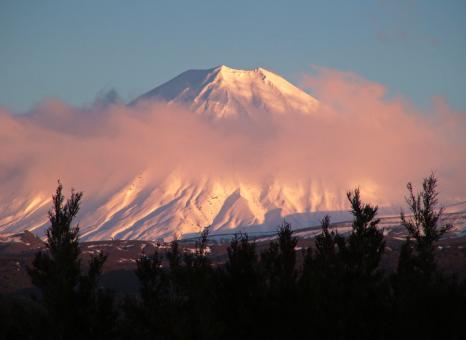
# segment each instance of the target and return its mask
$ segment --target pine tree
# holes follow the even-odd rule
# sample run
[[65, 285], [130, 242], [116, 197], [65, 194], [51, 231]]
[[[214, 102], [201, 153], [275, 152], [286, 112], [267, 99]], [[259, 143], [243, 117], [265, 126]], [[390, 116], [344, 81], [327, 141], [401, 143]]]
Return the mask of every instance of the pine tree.
[[141, 254], [136, 261], [136, 268], [135, 273], [139, 281], [140, 287], [140, 300], [132, 300], [128, 298], [125, 302], [125, 311], [128, 324], [126, 327], [127, 336], [132, 334], [137, 337], [146, 338], [154, 337], [161, 338], [168, 338], [171, 330], [169, 317], [166, 313], [168, 301], [166, 291], [167, 274], [162, 266], [162, 260], [159, 251], [159, 244], [152, 255]]
[[406, 201], [413, 216], [406, 216], [402, 210], [400, 215], [402, 224], [407, 232], [406, 241], [402, 244], [398, 265], [398, 269], [392, 280], [395, 296], [395, 314], [398, 318], [395, 322], [403, 333], [421, 338], [461, 338], [460, 334], [464, 334], [464, 321], [466, 301], [466, 285], [460, 285], [454, 277], [445, 276], [437, 267], [435, 259], [435, 243], [452, 228], [452, 224], [440, 224], [444, 208], [438, 208], [437, 178], [432, 174], [423, 180], [421, 192], [415, 193], [411, 183], [407, 184], [408, 194]]
[[[264, 273], [264, 288], [266, 292], [265, 301], [263, 305], [264, 312], [263, 320], [267, 320], [272, 325], [286, 324], [287, 325], [292, 323], [296, 313], [297, 290], [296, 289], [297, 278], [296, 261], [296, 252], [297, 238], [293, 236], [293, 231], [290, 224], [284, 221], [277, 233], [277, 240], [272, 241], [269, 246], [261, 255], [261, 263]], [[288, 329], [284, 328], [270, 328], [263, 327], [265, 338], [275, 337], [280, 338], [286, 337], [288, 333]]]
[[339, 305], [341, 301], [339, 294], [343, 282], [342, 277], [344, 272], [342, 260], [339, 256], [337, 245], [342, 237], [336, 231], [330, 230], [330, 220], [329, 216], [325, 216], [321, 221], [321, 233], [315, 237], [315, 248], [309, 247], [303, 252], [304, 260], [302, 274], [299, 279], [299, 287], [300, 297], [298, 300], [299, 312], [299, 324], [308, 324], [303, 329], [303, 335], [310, 337], [318, 337], [325, 334], [330, 339], [336, 330], [335, 324], [331, 329], [329, 326], [331, 320], [339, 316]]
[[342, 241], [338, 242], [341, 255], [345, 260], [348, 270], [350, 274], [360, 278], [373, 278], [379, 275], [378, 267], [385, 248], [385, 243], [383, 235], [383, 231], [376, 228], [381, 220], [376, 218], [378, 207], [368, 204], [362, 203], [359, 189], [355, 189], [354, 192], [348, 192], [347, 196], [351, 206], [351, 212], [354, 217], [352, 227], [352, 231], [345, 245]]
[[351, 206], [351, 212], [354, 217], [352, 225], [352, 231], [344, 242], [342, 238], [337, 242], [339, 254], [345, 268], [342, 285], [346, 288], [339, 292], [344, 292], [347, 296], [339, 295], [344, 303], [343, 309], [347, 315], [345, 325], [340, 330], [341, 334], [349, 333], [353, 337], [358, 335], [363, 338], [368, 337], [382, 337], [383, 333], [382, 325], [385, 319], [387, 312], [388, 297], [386, 281], [380, 268], [380, 262], [385, 249], [383, 230], [377, 228], [380, 221], [377, 217], [378, 207], [362, 202], [359, 188], [352, 192], [348, 192], [347, 196]]
[[310, 247], [305, 250], [304, 257], [303, 272], [300, 279], [302, 287], [308, 294], [310, 289], [314, 291], [321, 291], [317, 294], [322, 295], [321, 288], [328, 288], [335, 283], [342, 274], [343, 270], [343, 264], [338, 251], [338, 244], [344, 243], [344, 237], [338, 234], [336, 231], [330, 230], [330, 218], [327, 214], [321, 221], [321, 233], [315, 237], [315, 250]]
[[[314, 315], [314, 327], [308, 332], [310, 336], [314, 332], [337, 338], [341, 337], [370, 336], [379, 336], [379, 325], [382, 320], [381, 316], [384, 309], [383, 277], [379, 268], [380, 261], [384, 251], [385, 243], [383, 237], [383, 231], [378, 229], [377, 207], [362, 202], [359, 188], [352, 192], [348, 192], [347, 196], [351, 206], [351, 212], [354, 216], [351, 233], [347, 236], [341, 235], [334, 231], [329, 231], [330, 221], [328, 215], [321, 221], [322, 233], [315, 238], [315, 250], [308, 249], [305, 258], [303, 272], [300, 282], [305, 302]], [[337, 325], [332, 325], [331, 319], [338, 319]], [[380, 313], [373, 313], [378, 309]], [[330, 325], [331, 333], [328, 333]]]
[[44, 303], [49, 312], [52, 319], [57, 320], [56, 327], [59, 338], [65, 337], [65, 333], [74, 327], [75, 319], [78, 306], [77, 289], [80, 280], [81, 268], [79, 245], [78, 226], [73, 227], [72, 222], [79, 210], [82, 193], [72, 191], [70, 199], [64, 204], [63, 188], [60, 182], [53, 197], [53, 207], [49, 212], [49, 218], [51, 225], [46, 232], [47, 237], [46, 250], [37, 253], [33, 262], [33, 267], [28, 269], [33, 284], [40, 289]]
[[225, 265], [225, 269], [229, 276], [235, 280], [238, 284], [242, 284], [257, 276], [258, 266], [258, 259], [256, 251], [256, 243], [250, 241], [247, 234], [235, 234], [234, 238], [231, 240], [230, 245], [227, 249], [228, 259], [227, 263]]
[[348, 192], [347, 196], [351, 206], [351, 212], [354, 216], [351, 233], [346, 237], [334, 231], [329, 231], [330, 219], [327, 215], [321, 222], [322, 233], [316, 236], [315, 243], [316, 250], [314, 252], [310, 248], [305, 258], [305, 272], [307, 272], [306, 265], [312, 271], [323, 279], [323, 276], [328, 275], [333, 278], [337, 276], [344, 277], [348, 280], [365, 281], [380, 278], [379, 264], [385, 248], [385, 243], [383, 235], [383, 231], [376, 228], [381, 219], [376, 218], [378, 208], [362, 202], [359, 189], [355, 189], [354, 192]]
[[406, 200], [413, 217], [407, 217], [402, 210], [400, 216], [402, 225], [406, 230], [408, 234], [406, 241], [403, 245], [399, 263], [399, 267], [398, 271], [402, 273], [420, 276], [424, 282], [429, 282], [437, 269], [435, 261], [435, 243], [454, 226], [450, 224], [440, 225], [440, 220], [443, 213], [443, 208], [438, 208], [437, 178], [432, 174], [423, 180], [423, 189], [420, 193], [415, 194], [411, 183], [407, 183], [408, 194]]
[[220, 298], [216, 306], [218, 322], [217, 323], [222, 325], [225, 330], [220, 336], [225, 339], [237, 339], [243, 337], [255, 338], [255, 334], [260, 335], [257, 330], [261, 328], [260, 316], [263, 312], [261, 308], [263, 290], [261, 284], [261, 278], [258, 258], [255, 242], [250, 240], [247, 234], [239, 234], [234, 235], [227, 250], [228, 258], [224, 266], [218, 271], [220, 278], [217, 290]]
[[79, 227], [71, 224], [79, 211], [82, 193], [72, 190], [70, 198], [65, 202], [62, 185], [59, 181], [55, 194], [52, 198], [53, 206], [49, 213], [50, 226], [46, 232], [46, 249], [37, 253], [28, 272], [34, 285], [40, 290], [42, 299], [55, 328], [53, 333], [60, 339], [78, 338], [87, 334], [99, 335], [103, 336], [108, 335], [113, 325], [114, 318], [113, 307], [113, 299], [109, 294], [105, 295], [98, 290], [97, 284], [106, 256], [101, 253], [91, 257], [87, 274], [82, 274], [79, 244]]
[[327, 215], [322, 219], [321, 224], [322, 233], [316, 236], [315, 241], [315, 248], [316, 246], [315, 254], [312, 254], [312, 248], [309, 249], [310, 252], [307, 258], [308, 261], [314, 257], [315, 261], [314, 265], [317, 265], [319, 269], [317, 271], [324, 275], [329, 275], [338, 271], [337, 267], [339, 266], [337, 245], [343, 243], [343, 237], [338, 234], [337, 232], [329, 230], [330, 226], [330, 217]]
[[261, 261], [268, 277], [268, 282], [272, 289], [286, 289], [292, 286], [296, 278], [296, 255], [295, 248], [297, 244], [297, 238], [293, 236], [293, 231], [290, 224], [288, 222], [284, 221], [277, 233], [277, 239], [271, 242], [268, 249], [261, 254]]
[[184, 263], [186, 270], [187, 279], [184, 284], [187, 295], [187, 304], [190, 307], [186, 310], [190, 314], [189, 326], [190, 332], [189, 337], [195, 339], [204, 339], [212, 337], [216, 337], [212, 335], [216, 332], [213, 316], [214, 305], [217, 298], [217, 287], [216, 276], [210, 259], [208, 255], [209, 250], [208, 245], [208, 239], [210, 230], [210, 226], [203, 229], [198, 240], [195, 243], [194, 254], [184, 253]]
[[153, 309], [157, 308], [160, 303], [163, 285], [163, 274], [160, 256], [157, 248], [151, 256], [142, 255], [137, 259], [136, 264], [137, 264], [136, 275], [138, 278], [141, 285], [140, 290], [143, 304], [149, 308]]

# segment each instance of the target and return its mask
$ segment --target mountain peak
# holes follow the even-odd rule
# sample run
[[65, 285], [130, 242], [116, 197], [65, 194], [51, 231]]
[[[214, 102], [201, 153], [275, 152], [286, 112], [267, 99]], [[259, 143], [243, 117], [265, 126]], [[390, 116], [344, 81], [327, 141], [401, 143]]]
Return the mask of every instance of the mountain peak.
[[[252, 78], [257, 77], [262, 78], [262, 80], [268, 79], [269, 81], [276, 82], [280, 77], [283, 81], [285, 79], [283, 78], [273, 72], [261, 67], [254, 68], [249, 70], [245, 69], [236, 69], [229, 67], [225, 65], [221, 65], [212, 69], [213, 73], [215, 73], [224, 77], [225, 77], [225, 80], [230, 80], [237, 81], [239, 78], [248, 77]], [[291, 85], [289, 82], [285, 81], [287, 84]]]
[[256, 73], [260, 73], [264, 71], [271, 72], [261, 67], [259, 67], [252, 69], [236, 69], [223, 64], [211, 69], [214, 70], [218, 70], [219, 72], [232, 73], [252, 73], [250, 72]]
[[314, 112], [318, 105], [318, 101], [307, 93], [293, 85], [279, 75], [260, 67], [250, 70], [236, 69], [221, 65], [214, 68], [203, 70], [188, 70], [169, 81], [153, 89], [135, 100], [135, 102], [142, 100], [152, 100], [178, 104], [189, 108], [197, 113], [210, 115], [215, 118], [252, 117], [256, 112], [277, 113], [295, 112], [307, 114]]

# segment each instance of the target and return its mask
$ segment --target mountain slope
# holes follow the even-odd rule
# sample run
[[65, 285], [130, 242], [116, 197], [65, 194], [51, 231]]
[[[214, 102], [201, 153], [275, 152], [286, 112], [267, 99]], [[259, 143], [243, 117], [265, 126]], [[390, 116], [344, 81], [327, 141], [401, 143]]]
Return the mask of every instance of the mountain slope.
[[[277, 227], [285, 216], [296, 227], [305, 227], [317, 223], [322, 216], [321, 211], [338, 210], [345, 210], [344, 193], [334, 196], [324, 192], [318, 183], [309, 182], [292, 185], [275, 181], [256, 184], [207, 178], [186, 178], [174, 174], [159, 180], [152, 180], [142, 173], [107, 197], [85, 197], [82, 209], [78, 217], [83, 240], [122, 239], [140, 239], [151, 240], [159, 238], [170, 238], [176, 235], [180, 236], [201, 231], [203, 227], [211, 225], [214, 233], [241, 227], [247, 230], [268, 230]], [[3, 233], [13, 233], [26, 229], [42, 235], [47, 225], [47, 211], [51, 199], [43, 195], [36, 209], [29, 214], [15, 220], [8, 219], [9, 213], [0, 213], [0, 223]]]

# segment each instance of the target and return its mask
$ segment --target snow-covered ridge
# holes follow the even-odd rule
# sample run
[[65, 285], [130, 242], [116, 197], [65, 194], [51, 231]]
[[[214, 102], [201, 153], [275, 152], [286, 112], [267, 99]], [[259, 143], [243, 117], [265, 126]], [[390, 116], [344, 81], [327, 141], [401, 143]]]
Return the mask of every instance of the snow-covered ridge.
[[282, 114], [289, 112], [308, 114], [315, 112], [319, 104], [316, 99], [278, 75], [263, 68], [258, 68], [251, 70], [239, 70], [222, 65], [211, 69], [203, 70], [187, 70], [173, 79], [153, 89], [135, 100], [133, 104], [148, 100], [167, 102], [185, 106], [198, 113], [212, 116], [216, 118], [249, 117], [254, 116], [257, 112], [276, 113]]

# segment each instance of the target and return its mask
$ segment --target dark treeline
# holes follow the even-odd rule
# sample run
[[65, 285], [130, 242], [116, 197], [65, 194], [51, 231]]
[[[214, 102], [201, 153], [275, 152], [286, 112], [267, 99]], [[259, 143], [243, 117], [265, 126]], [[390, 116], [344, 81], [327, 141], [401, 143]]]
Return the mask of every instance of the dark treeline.
[[230, 242], [226, 263], [214, 266], [207, 255], [208, 228], [203, 232], [196, 244], [194, 253], [183, 252], [177, 240], [172, 242], [169, 251], [143, 255], [137, 260], [136, 274], [140, 283], [140, 293], [136, 296], [117, 297], [97, 283], [107, 256], [101, 253], [93, 256], [87, 265], [81, 264], [78, 240], [79, 229], [71, 224], [79, 209], [81, 194], [73, 192], [65, 203], [60, 183], [53, 199], [53, 207], [49, 214], [51, 225], [47, 232], [47, 249], [38, 253], [29, 271], [32, 282], [42, 293], [33, 299], [0, 297], [1, 336], [5, 339], [258, 339], [315, 338], [334, 339], [395, 339], [408, 337], [418, 339], [460, 339], [466, 335], [466, 283], [443, 273], [436, 267], [435, 244], [453, 226], [440, 224], [442, 209], [437, 209], [437, 182], [433, 174], [424, 180], [422, 190], [417, 194], [409, 183], [407, 201], [410, 211], [409, 217], [401, 214], [402, 225], [406, 228], [407, 236], [400, 252], [397, 270], [392, 273], [383, 272], [380, 263], [386, 247], [383, 232], [378, 226], [377, 207], [362, 202], [359, 189], [347, 193], [353, 218], [352, 231], [344, 235], [332, 230], [328, 216], [322, 220], [322, 233], [315, 238], [315, 246], [301, 251], [295, 251], [297, 243], [290, 225], [285, 222], [278, 230], [277, 236], [263, 252], [259, 253], [254, 242], [245, 234], [238, 234]]

